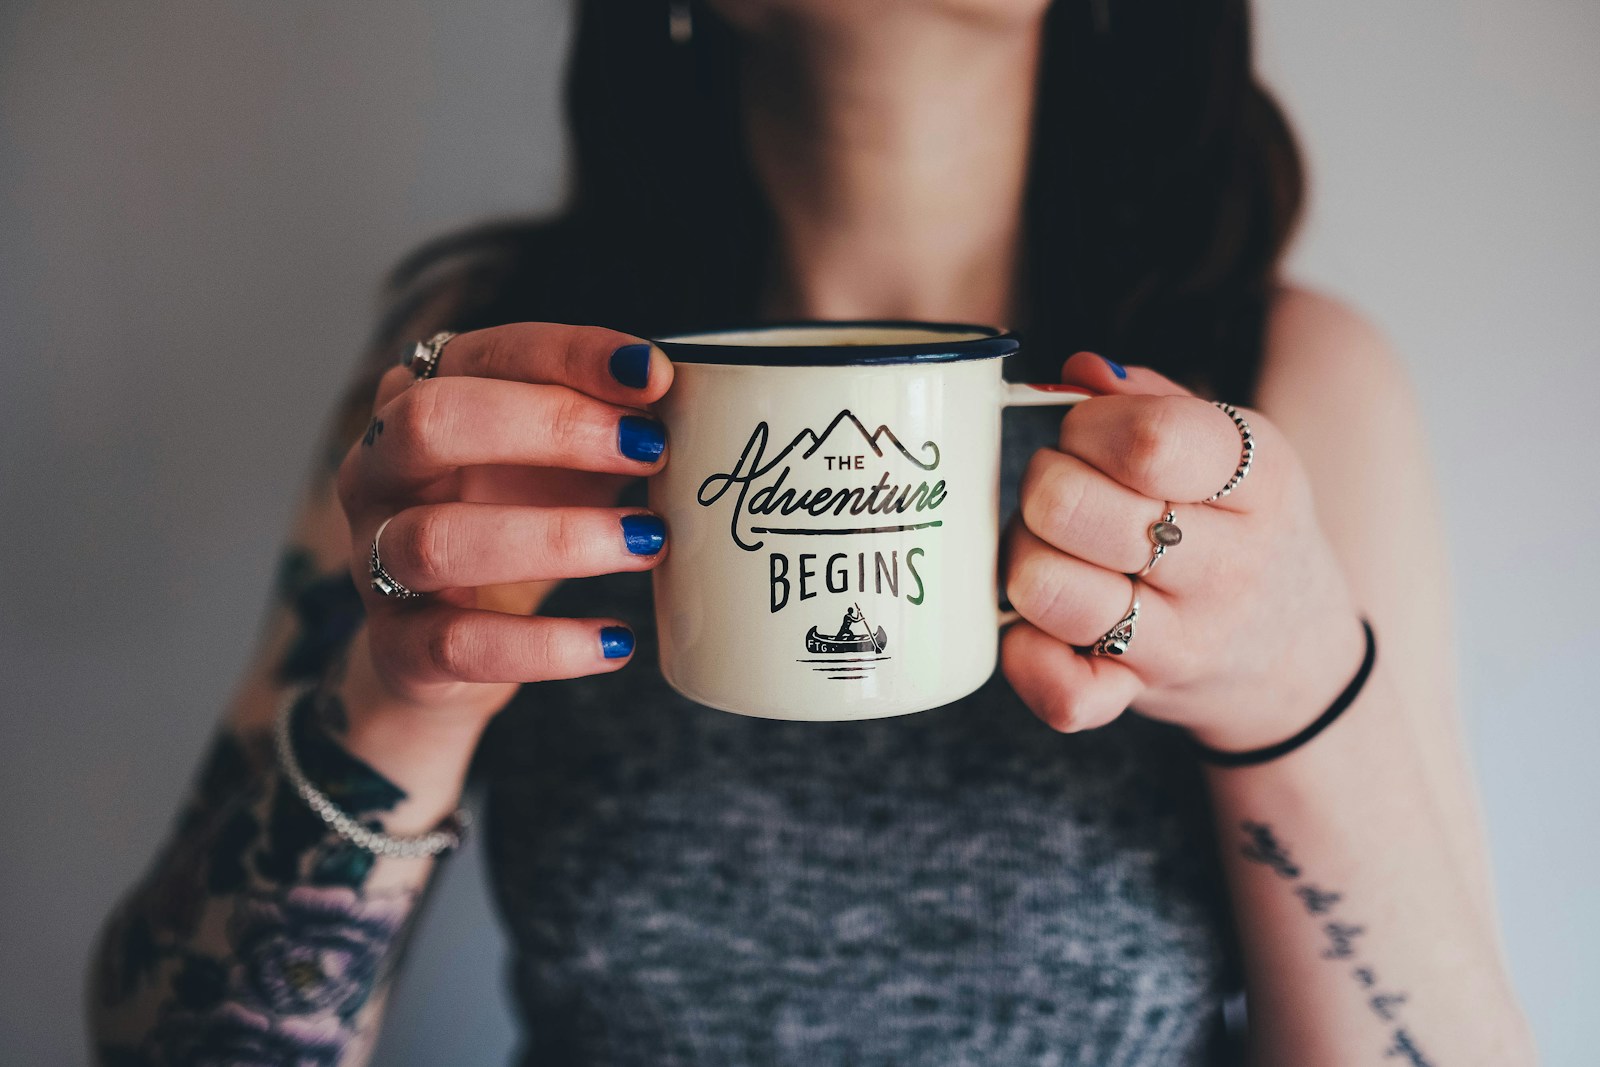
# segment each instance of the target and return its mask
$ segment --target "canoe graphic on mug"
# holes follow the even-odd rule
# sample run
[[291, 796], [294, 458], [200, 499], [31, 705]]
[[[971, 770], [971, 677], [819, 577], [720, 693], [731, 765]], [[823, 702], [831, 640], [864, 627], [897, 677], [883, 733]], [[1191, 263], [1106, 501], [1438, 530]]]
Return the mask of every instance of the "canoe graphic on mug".
[[887, 636], [882, 626], [877, 627], [875, 631], [870, 628], [858, 603], [852, 603], [846, 612], [837, 633], [830, 635], [821, 634], [817, 626], [812, 626], [805, 636], [806, 651], [816, 654], [863, 652], [877, 654], [887, 649]]

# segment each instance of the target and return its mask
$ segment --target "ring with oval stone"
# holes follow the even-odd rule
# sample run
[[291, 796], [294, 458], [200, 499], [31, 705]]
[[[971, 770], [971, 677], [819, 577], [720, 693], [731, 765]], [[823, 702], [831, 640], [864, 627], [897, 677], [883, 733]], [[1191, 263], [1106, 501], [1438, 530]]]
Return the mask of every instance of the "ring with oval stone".
[[1146, 532], [1152, 546], [1152, 554], [1146, 565], [1133, 576], [1142, 577], [1148, 574], [1164, 556], [1169, 548], [1180, 544], [1183, 536], [1182, 531], [1175, 521], [1175, 512], [1168, 501], [1162, 518], [1150, 525]]

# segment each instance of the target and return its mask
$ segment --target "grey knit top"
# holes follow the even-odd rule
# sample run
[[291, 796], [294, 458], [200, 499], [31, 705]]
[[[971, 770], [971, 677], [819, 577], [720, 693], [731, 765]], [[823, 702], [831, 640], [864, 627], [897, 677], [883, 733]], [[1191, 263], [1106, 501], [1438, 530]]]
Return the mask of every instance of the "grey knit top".
[[[488, 787], [488, 840], [496, 895], [516, 948], [515, 989], [524, 1023], [524, 1063], [546, 1067], [724, 1065], [1091, 1065], [1101, 1067], [1222, 1063], [1220, 1008], [1238, 973], [1201, 779], [1168, 731], [1128, 714], [1104, 729], [1063, 737], [1036, 720], [998, 674], [974, 696], [932, 712], [861, 723], [793, 723], [746, 718], [701, 707], [670, 691], [657, 670], [648, 577], [628, 574], [567, 584], [547, 608], [552, 615], [614, 615], [632, 623], [640, 640], [634, 663], [615, 675], [527, 687], [487, 735], [479, 763]], [[1006, 413], [1004, 514], [1010, 512], [1022, 466], [1035, 447], [1054, 443], [1060, 412], [1024, 408]]]

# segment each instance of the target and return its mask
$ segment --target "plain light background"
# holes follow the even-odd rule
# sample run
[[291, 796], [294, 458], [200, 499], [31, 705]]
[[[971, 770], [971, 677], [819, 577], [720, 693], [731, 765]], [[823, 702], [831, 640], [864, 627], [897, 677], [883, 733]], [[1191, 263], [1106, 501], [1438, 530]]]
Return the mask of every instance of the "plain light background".
[[[0, 1060], [35, 1066], [84, 1062], [80, 993], [87, 951], [101, 917], [155, 850], [254, 636], [285, 522], [339, 385], [370, 324], [378, 274], [418, 239], [487, 214], [551, 206], [560, 199], [565, 166], [556, 92], [567, 41], [566, 4], [483, 0], [366, 2], [145, 0], [138, 4], [11, 0], [0, 8], [0, 817]], [[1264, 68], [1297, 122], [1313, 164], [1313, 211], [1294, 260], [1299, 276], [1354, 301], [1388, 330], [1421, 391], [1450, 524], [1466, 717], [1483, 788], [1512, 969], [1550, 1064], [1593, 1062], [1592, 1006], [1600, 999], [1600, 733], [1593, 690], [1600, 650], [1594, 529], [1600, 514], [1600, 62], [1600, 6], [1584, 0], [1264, 1], [1258, 7]], [[483, 889], [478, 851], [452, 863], [392, 1007], [380, 1064], [504, 1064], [513, 1045], [500, 937]]]

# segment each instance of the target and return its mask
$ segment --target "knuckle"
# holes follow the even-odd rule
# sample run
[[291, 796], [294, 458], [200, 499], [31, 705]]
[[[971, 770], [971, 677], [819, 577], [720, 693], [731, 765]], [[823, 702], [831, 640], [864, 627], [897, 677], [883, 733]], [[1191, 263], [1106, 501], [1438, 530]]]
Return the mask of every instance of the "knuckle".
[[1036, 621], [1048, 619], [1061, 594], [1059, 583], [1054, 581], [1047, 560], [1037, 553], [1023, 552], [1013, 557], [1006, 583], [1006, 593], [1013, 607], [1024, 617]]
[[1046, 454], [1041, 451], [1030, 462], [1021, 493], [1023, 519], [1030, 529], [1047, 540], [1057, 540], [1077, 526], [1085, 496], [1085, 484], [1082, 478], [1073, 478]]
[[559, 638], [556, 626], [545, 622], [529, 628], [525, 648], [527, 659], [527, 675], [532, 680], [553, 679], [562, 675], [562, 643]]
[[1139, 415], [1128, 422], [1124, 431], [1122, 463], [1125, 471], [1136, 486], [1147, 486], [1161, 482], [1169, 469], [1177, 448], [1175, 409], [1172, 404], [1155, 403], [1147, 406]]
[[584, 525], [573, 512], [563, 510], [552, 512], [549, 516], [549, 524], [545, 536], [546, 545], [553, 558], [563, 564], [572, 564], [582, 557], [586, 544]]
[[1040, 707], [1035, 711], [1051, 729], [1061, 733], [1079, 732], [1089, 726], [1089, 719], [1082, 698], [1063, 687], [1057, 686], [1043, 696]]
[[1058, 732], [1071, 732], [1081, 727], [1077, 703], [1072, 694], [1057, 680], [1041, 672], [1033, 660], [1029, 649], [1042, 635], [1014, 629], [1001, 644], [1001, 670], [1034, 714], [1047, 725]]
[[393, 430], [386, 428], [386, 433], [393, 433], [398, 450], [418, 460], [429, 460], [438, 454], [438, 443], [446, 438], [454, 416], [448, 390], [441, 388], [438, 379], [415, 382], [394, 404]]
[[457, 527], [447, 513], [437, 508], [418, 508], [414, 519], [403, 528], [399, 546], [401, 557], [412, 572], [418, 584], [437, 586], [448, 584], [456, 555], [453, 543]]
[[426, 638], [426, 659], [438, 674], [448, 678], [466, 680], [476, 659], [477, 637], [468, 619], [458, 615], [452, 615], [438, 621], [429, 631]]
[[594, 357], [601, 338], [598, 332], [580, 327], [567, 327], [559, 333], [561, 349], [560, 364], [563, 381], [578, 383], [593, 378], [592, 369], [596, 362]]
[[485, 329], [479, 332], [476, 338], [478, 370], [480, 376], [492, 378], [508, 378], [515, 359], [515, 353], [521, 347], [518, 343], [520, 332], [513, 324]]
[[584, 439], [592, 428], [592, 408], [585, 398], [571, 390], [553, 390], [548, 431], [552, 441], [570, 443]]

